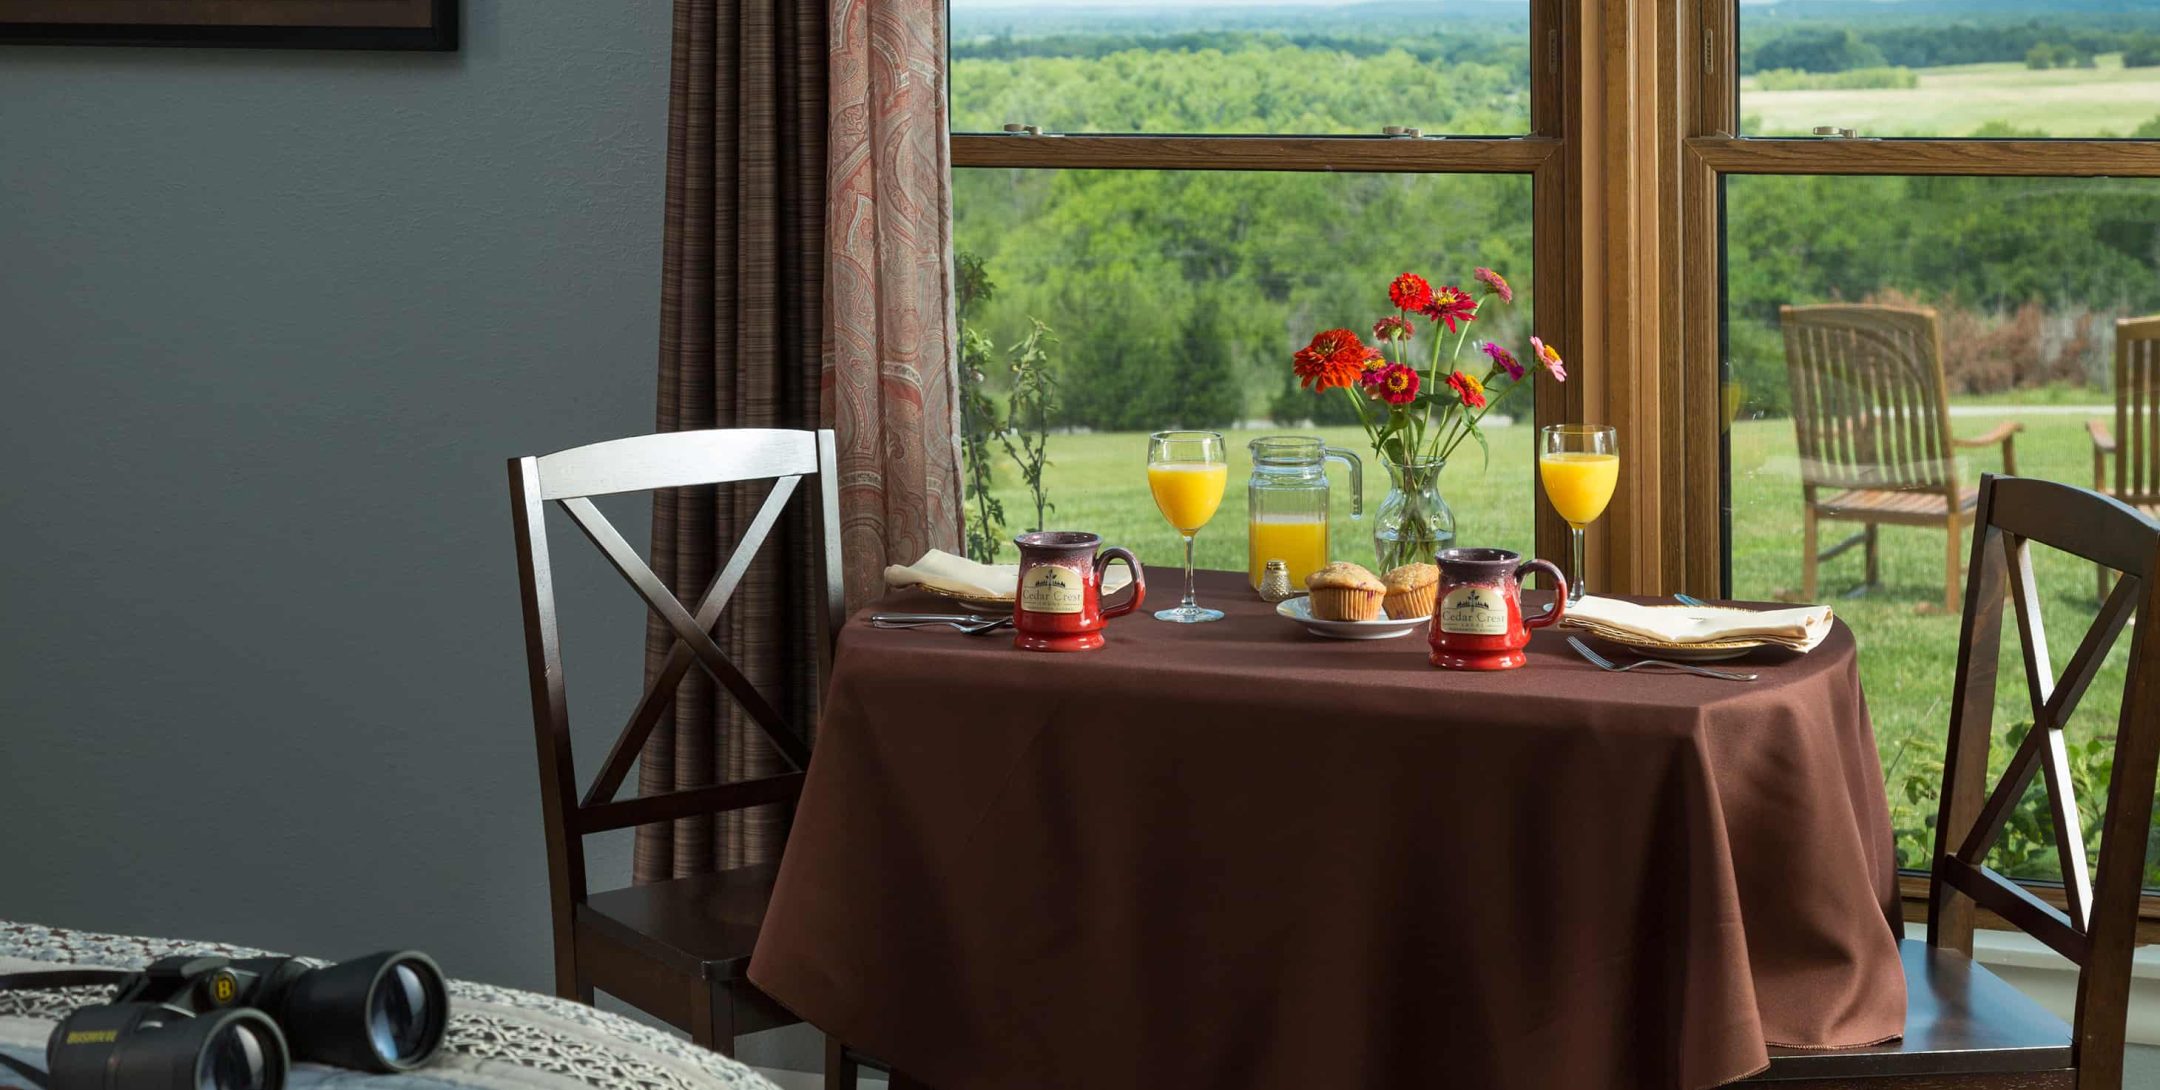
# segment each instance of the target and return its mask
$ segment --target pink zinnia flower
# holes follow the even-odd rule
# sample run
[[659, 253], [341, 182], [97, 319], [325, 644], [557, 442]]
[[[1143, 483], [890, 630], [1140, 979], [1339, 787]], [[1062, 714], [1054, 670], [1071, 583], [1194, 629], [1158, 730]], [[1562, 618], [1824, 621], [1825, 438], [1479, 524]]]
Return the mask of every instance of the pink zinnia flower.
[[1450, 333], [1456, 332], [1458, 321], [1465, 323], [1475, 319], [1477, 308], [1476, 300], [1458, 287], [1450, 285], [1434, 289], [1430, 303], [1421, 309], [1421, 313], [1436, 324], [1444, 325]]
[[1389, 316], [1378, 320], [1374, 325], [1373, 332], [1377, 341], [1406, 341], [1413, 336], [1414, 328], [1406, 319], [1398, 316]]
[[1503, 276], [1490, 268], [1478, 267], [1474, 272], [1475, 279], [1491, 288], [1494, 293], [1506, 303], [1512, 303], [1513, 295], [1511, 287]]
[[1415, 370], [1402, 364], [1390, 364], [1366, 372], [1361, 381], [1368, 394], [1395, 406], [1406, 405], [1416, 398], [1421, 380]]
[[1483, 351], [1495, 365], [1506, 372], [1511, 380], [1521, 380], [1525, 373], [1525, 369], [1507, 349], [1493, 342], [1487, 341], [1482, 346]]
[[1558, 351], [1534, 335], [1530, 340], [1534, 356], [1539, 363], [1546, 368], [1555, 380], [1564, 382], [1566, 378], [1564, 362]]

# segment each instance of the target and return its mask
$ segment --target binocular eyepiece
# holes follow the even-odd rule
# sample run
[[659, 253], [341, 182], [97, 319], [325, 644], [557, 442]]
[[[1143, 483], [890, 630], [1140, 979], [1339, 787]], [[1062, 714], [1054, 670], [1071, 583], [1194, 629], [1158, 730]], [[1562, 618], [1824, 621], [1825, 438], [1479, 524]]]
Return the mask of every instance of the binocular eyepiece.
[[57, 1025], [47, 1044], [49, 1090], [283, 1090], [290, 1062], [312, 1062], [376, 1073], [406, 1071], [424, 1064], [439, 1050], [447, 1025], [447, 994], [441, 970], [424, 953], [388, 952], [316, 969], [292, 958], [167, 958], [124, 978], [113, 1003], [78, 1009]]

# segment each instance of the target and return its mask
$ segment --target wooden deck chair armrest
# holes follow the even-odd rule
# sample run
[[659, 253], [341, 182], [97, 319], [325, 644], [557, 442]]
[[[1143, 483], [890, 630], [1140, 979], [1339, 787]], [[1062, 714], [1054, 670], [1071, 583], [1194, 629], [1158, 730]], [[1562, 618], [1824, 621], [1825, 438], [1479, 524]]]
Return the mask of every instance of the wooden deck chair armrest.
[[2101, 420], [2088, 420], [2087, 427], [2092, 449], [2093, 487], [2096, 491], [2105, 491], [2107, 486], [2107, 467], [2108, 457], [2117, 451], [2116, 442], [2108, 425]]
[[1974, 448], [2001, 445], [2004, 473], [2010, 476], [2017, 476], [2014, 451], [2014, 435], [2023, 430], [2023, 423], [2016, 421], [2004, 421], [1984, 435], [1971, 438], [1951, 437], [1951, 443], [1958, 448]]
[[2094, 450], [2098, 453], [2114, 453], [2116, 449], [2116, 442], [2108, 425], [2101, 420], [2088, 420], [2087, 428]]

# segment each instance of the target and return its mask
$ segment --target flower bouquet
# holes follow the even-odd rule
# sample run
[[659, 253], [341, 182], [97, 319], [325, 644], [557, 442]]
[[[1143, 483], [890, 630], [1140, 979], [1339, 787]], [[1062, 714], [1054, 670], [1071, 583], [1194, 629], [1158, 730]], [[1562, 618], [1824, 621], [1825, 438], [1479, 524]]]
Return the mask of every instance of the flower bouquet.
[[[1397, 313], [1376, 321], [1370, 346], [1350, 329], [1323, 330], [1293, 356], [1293, 369], [1302, 387], [1320, 393], [1339, 388], [1350, 397], [1375, 451], [1390, 474], [1390, 492], [1381, 505], [1375, 525], [1375, 549], [1382, 572], [1409, 562], [1431, 562], [1434, 554], [1453, 544], [1454, 516], [1439, 493], [1438, 477], [1459, 445], [1472, 439], [1489, 458], [1481, 422], [1520, 388], [1529, 386], [1530, 369], [1506, 348], [1491, 340], [1480, 341], [1470, 369], [1460, 366], [1472, 327], [1488, 304], [1513, 304], [1514, 293], [1504, 276], [1480, 266], [1473, 275], [1481, 290], [1475, 294], [1453, 285], [1435, 287], [1416, 273], [1404, 272], [1390, 283], [1387, 294]], [[1564, 362], [1556, 350], [1536, 336], [1529, 338], [1531, 364], [1557, 381], [1566, 381]], [[1418, 349], [1421, 327], [1430, 352]]]

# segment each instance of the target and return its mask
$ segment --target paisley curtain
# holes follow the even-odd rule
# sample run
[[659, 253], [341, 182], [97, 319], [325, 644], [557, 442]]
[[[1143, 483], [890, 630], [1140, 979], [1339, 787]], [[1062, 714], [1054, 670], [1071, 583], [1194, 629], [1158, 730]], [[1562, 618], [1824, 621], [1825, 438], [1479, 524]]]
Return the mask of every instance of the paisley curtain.
[[830, 90], [825, 361], [821, 388], [824, 417], [836, 427], [842, 473], [840, 500], [850, 605], [858, 605], [879, 593], [885, 565], [913, 562], [932, 547], [958, 551], [963, 511], [959, 467], [952, 273], [950, 169], [943, 0], [831, 0]]

